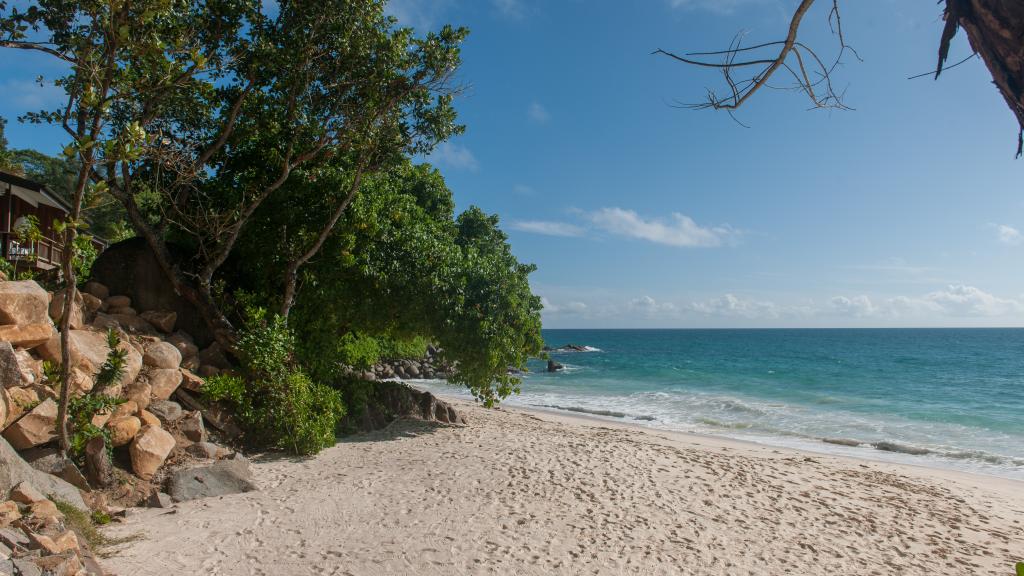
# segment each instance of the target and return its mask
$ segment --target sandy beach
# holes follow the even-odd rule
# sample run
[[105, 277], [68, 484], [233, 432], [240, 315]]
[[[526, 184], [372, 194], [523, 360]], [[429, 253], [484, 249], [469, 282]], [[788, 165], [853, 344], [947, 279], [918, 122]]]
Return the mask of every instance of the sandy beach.
[[111, 535], [144, 534], [104, 563], [110, 571], [121, 576], [180, 574], [238, 575], [531, 574], [923, 574], [1013, 574], [1013, 562], [1024, 560], [1024, 484], [1010, 480], [806, 453], [716, 439], [643, 430], [586, 419], [512, 409], [491, 411], [457, 402], [470, 424], [456, 427], [400, 420], [381, 432], [349, 438], [312, 459], [255, 458], [258, 492], [179, 504], [173, 510], [151, 509], [134, 512], [125, 523], [108, 528]]

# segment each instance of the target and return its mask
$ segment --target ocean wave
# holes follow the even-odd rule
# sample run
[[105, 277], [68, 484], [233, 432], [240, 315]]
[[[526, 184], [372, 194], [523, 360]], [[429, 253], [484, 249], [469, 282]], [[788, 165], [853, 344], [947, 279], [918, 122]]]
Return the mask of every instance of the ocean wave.
[[633, 415], [623, 412], [610, 410], [594, 409], [575, 406], [564, 406], [549, 404], [534, 404], [532, 406], [585, 414], [625, 419], [626, 418], [643, 421], [653, 421], [657, 419], [653, 416], [647, 415]]

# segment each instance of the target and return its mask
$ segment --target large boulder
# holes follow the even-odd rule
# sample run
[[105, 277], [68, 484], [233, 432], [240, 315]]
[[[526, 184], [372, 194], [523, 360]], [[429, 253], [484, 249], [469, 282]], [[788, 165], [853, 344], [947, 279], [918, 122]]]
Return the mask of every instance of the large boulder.
[[25, 281], [12, 281], [0, 282], [0, 324], [50, 324], [49, 312], [49, 294], [34, 281], [29, 280]]
[[184, 413], [180, 405], [176, 402], [165, 400], [154, 400], [147, 409], [165, 424], [172, 424], [178, 421], [183, 417]]
[[129, 444], [136, 436], [142, 427], [141, 422], [136, 416], [124, 416], [123, 417], [113, 418], [107, 422], [106, 427], [110, 434], [111, 443], [115, 448]]
[[141, 430], [132, 442], [129, 449], [133, 470], [139, 477], [145, 480], [150, 480], [166, 459], [175, 445], [175, 440], [173, 436], [161, 428], [150, 426]]
[[194, 411], [187, 414], [179, 423], [179, 429], [185, 437], [193, 442], [201, 442], [206, 441], [207, 436], [203, 420], [203, 414], [199, 411]]
[[5, 429], [2, 435], [15, 449], [22, 450], [48, 443], [56, 438], [57, 405], [53, 400], [48, 398], [35, 407]]
[[23, 482], [27, 482], [37, 489], [41, 493], [69, 503], [83, 510], [87, 508], [77, 488], [67, 482], [49, 474], [36, 470], [25, 461], [6, 440], [0, 439], [0, 494], [6, 494], [15, 486]]
[[250, 468], [248, 460], [237, 454], [233, 459], [221, 460], [211, 465], [176, 470], [168, 479], [168, 491], [172, 499], [177, 502], [246, 492], [258, 490]]
[[[176, 312], [176, 327], [189, 333], [200, 347], [204, 347], [213, 341], [212, 334], [195, 307], [176, 293], [157, 261], [144, 238], [137, 237], [109, 246], [95, 261], [92, 268], [92, 279], [106, 286], [111, 294], [130, 296], [133, 307], [139, 310], [163, 310]], [[186, 259], [189, 254], [181, 253]]]
[[154, 343], [147, 347], [143, 359], [144, 364], [155, 368], [172, 369], [179, 369], [182, 358], [181, 353], [175, 346], [167, 342], [161, 342]]
[[377, 381], [373, 386], [362, 411], [347, 414], [342, 421], [342, 428], [351, 430], [366, 432], [383, 428], [398, 418], [405, 418], [453, 424], [465, 424], [465, 420], [452, 406], [426, 391], [421, 391], [400, 382], [388, 381]]
[[16, 324], [0, 325], [0, 342], [8, 342], [13, 346], [28, 349], [32, 349], [41, 346], [50, 340], [51, 336], [54, 332], [53, 326], [48, 323], [39, 323], [35, 324]]

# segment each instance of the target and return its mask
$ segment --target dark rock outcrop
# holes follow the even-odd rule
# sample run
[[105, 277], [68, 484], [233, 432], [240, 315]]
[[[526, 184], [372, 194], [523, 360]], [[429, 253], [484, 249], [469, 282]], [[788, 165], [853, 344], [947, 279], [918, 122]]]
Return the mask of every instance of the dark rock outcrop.
[[556, 372], [564, 369], [563, 365], [553, 360], [548, 360], [547, 365], [547, 372]]
[[367, 432], [384, 428], [399, 417], [452, 424], [465, 424], [464, 418], [450, 405], [427, 391], [421, 391], [399, 382], [376, 382], [361, 410], [346, 416], [342, 423], [342, 429], [360, 432]]
[[214, 342], [210, 330], [195, 307], [176, 293], [157, 262], [144, 238], [136, 237], [115, 244], [106, 249], [96, 260], [92, 268], [92, 279], [106, 287], [110, 294], [128, 296], [131, 300], [133, 308], [140, 310], [157, 310], [175, 314], [175, 327], [190, 334], [201, 349]]

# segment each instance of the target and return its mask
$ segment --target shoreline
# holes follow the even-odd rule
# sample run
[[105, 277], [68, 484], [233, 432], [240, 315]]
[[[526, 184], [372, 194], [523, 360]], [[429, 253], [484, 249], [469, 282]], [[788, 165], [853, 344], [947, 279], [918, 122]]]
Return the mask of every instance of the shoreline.
[[603, 575], [748, 574], [1012, 574], [1013, 563], [1024, 560], [1024, 492], [1017, 481], [802, 452], [719, 438], [663, 432], [599, 420], [513, 408], [490, 410], [459, 400], [452, 401], [468, 422], [460, 426], [401, 419], [379, 431], [345, 438], [316, 457], [305, 459], [268, 455], [252, 458], [259, 491], [178, 504], [172, 509], [135, 509], [125, 523], [104, 530], [115, 538], [145, 532], [145, 538], [122, 549], [107, 561], [113, 574], [143, 576], [171, 573], [296, 576], [308, 574], [592, 574]]
[[[1024, 480], [977, 472], [902, 462], [893, 462], [872, 458], [782, 446], [716, 435], [657, 428], [640, 423], [614, 420], [610, 417], [535, 407], [513, 406], [501, 406], [502, 411], [517, 412], [552, 421], [586, 426], [607, 427], [632, 430], [688, 447], [726, 448], [766, 457], [765, 452], [782, 457], [797, 455], [816, 458], [827, 458], [849, 465], [870, 464], [877, 470], [922, 478], [936, 477], [971, 485], [975, 487], [982, 486], [1012, 495], [1024, 492]], [[434, 394], [447, 401], [461, 406], [467, 404], [465, 399], [452, 396]]]
[[[515, 397], [511, 397], [513, 404], [508, 403], [508, 399], [501, 404], [502, 409], [518, 410], [531, 413], [546, 414], [585, 421], [626, 427], [643, 431], [688, 437], [714, 439], [765, 448], [804, 453], [819, 456], [842, 458], [894, 466], [904, 466], [949, 473], [955, 475], [978, 476], [1003, 480], [1015, 483], [1024, 489], [1024, 477], [1016, 478], [966, 466], [957, 466], [956, 462], [969, 462], [945, 457], [933, 451], [923, 455], [908, 451], [879, 449], [869, 442], [856, 441], [859, 445], [845, 445], [840, 442], [831, 442], [822, 437], [794, 436], [802, 441], [803, 446], [788, 445], [782, 442], [776, 443], [707, 432], [685, 431], [651, 425], [641, 418], [600, 414], [578, 409], [516, 403]], [[471, 398], [450, 392], [451, 387], [445, 380], [414, 380], [405, 382], [421, 391], [426, 390], [447, 401], [464, 403], [473, 402]], [[933, 461], [913, 462], [911, 458], [924, 458], [929, 455], [937, 457]], [[765, 437], [777, 440], [781, 438], [766, 434]], [[864, 451], [863, 455], [854, 451]]]

